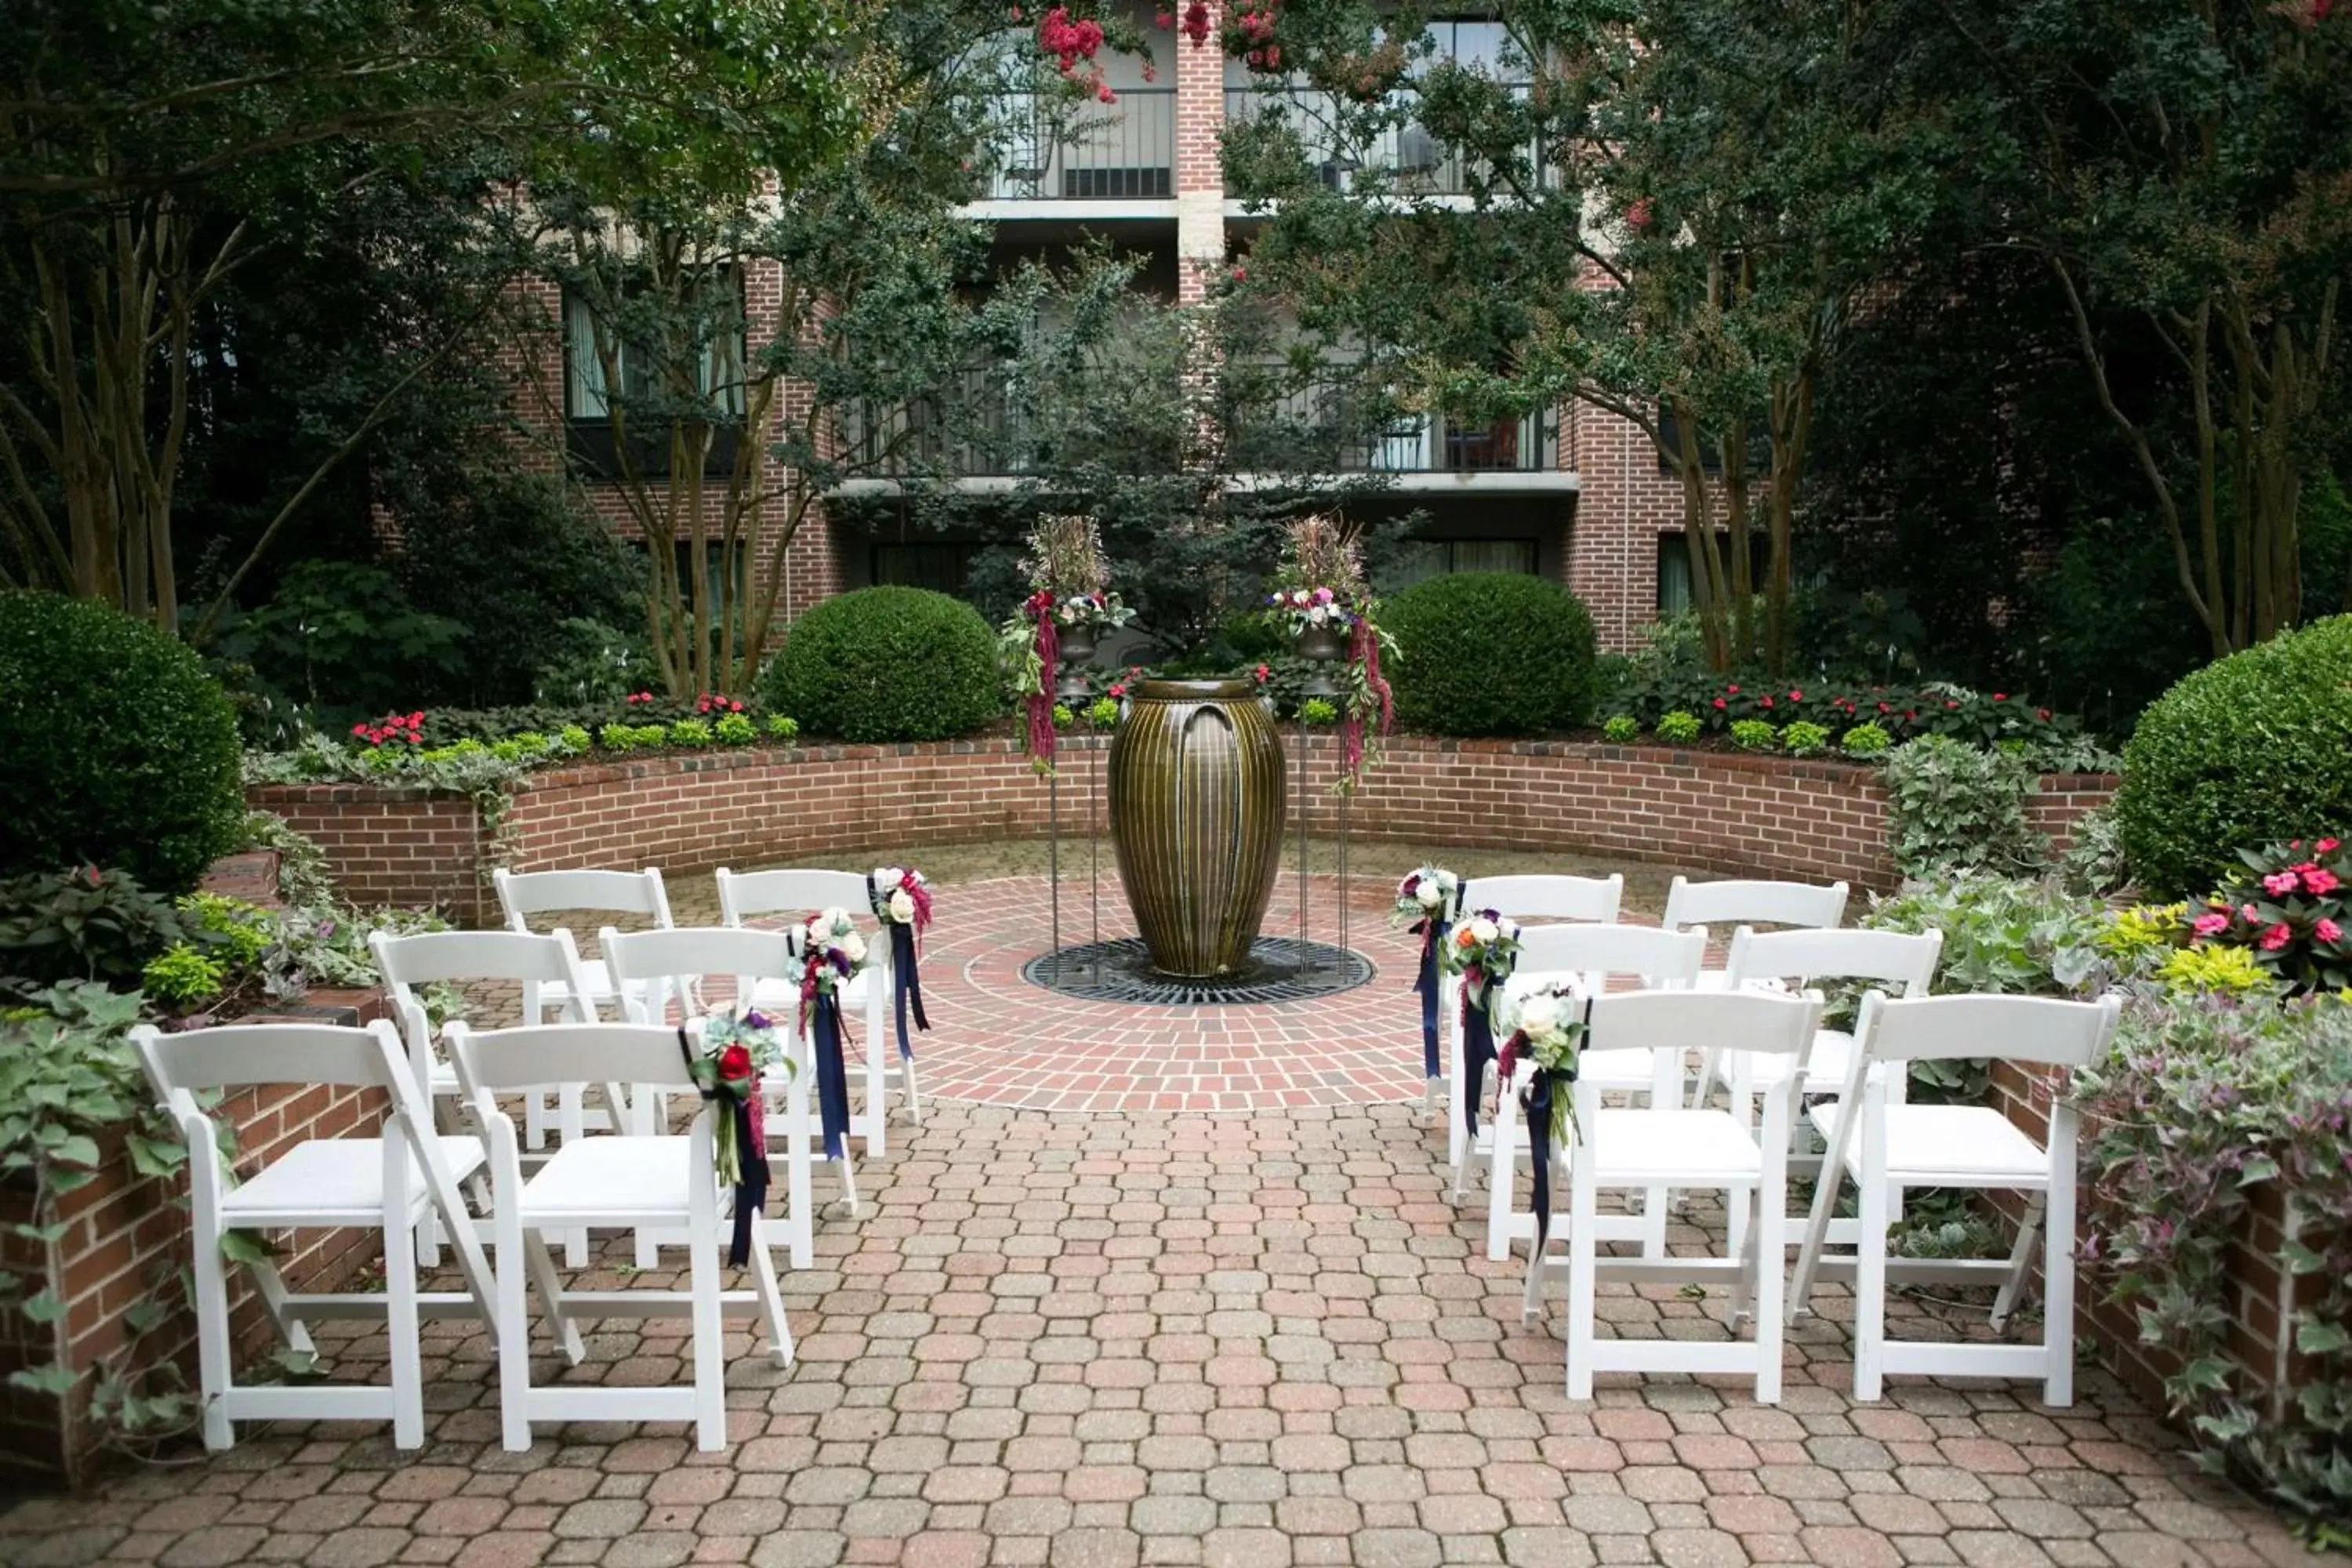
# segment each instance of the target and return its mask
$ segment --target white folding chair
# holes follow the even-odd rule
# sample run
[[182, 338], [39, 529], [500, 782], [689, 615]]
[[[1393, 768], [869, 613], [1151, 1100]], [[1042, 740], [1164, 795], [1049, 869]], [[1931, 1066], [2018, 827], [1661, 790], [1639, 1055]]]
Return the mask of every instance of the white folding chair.
[[[1608, 924], [1524, 928], [1517, 966], [1503, 990], [1510, 1001], [1541, 987], [1567, 987], [1579, 996], [1601, 994], [1614, 976], [1634, 977], [1644, 989], [1688, 988], [1699, 974], [1708, 937], [1705, 928], [1680, 933], [1644, 926]], [[1534, 1215], [1515, 1209], [1516, 1172], [1527, 1151], [1518, 1121], [1516, 1090], [1526, 1082], [1527, 1068], [1514, 1080], [1499, 1083], [1494, 1115], [1455, 1167], [1451, 1195], [1458, 1204], [1465, 1194], [1470, 1168], [1484, 1163], [1488, 1184], [1487, 1257], [1496, 1261], [1508, 1257], [1514, 1239], [1534, 1237]], [[1588, 1052], [1579, 1072], [1604, 1092], [1648, 1093], [1659, 1067], [1644, 1047]], [[1638, 1233], [1653, 1253], [1664, 1254], [1667, 1196], [1663, 1190], [1647, 1197]], [[1679, 1087], [1685, 1070], [1679, 1059], [1672, 1065], [1672, 1078]]]
[[[1820, 998], [1766, 992], [1639, 991], [1592, 999], [1590, 1040], [1596, 1048], [1647, 1050], [1658, 1067], [1648, 1107], [1604, 1108], [1597, 1086], [1580, 1077], [1573, 1089], [1574, 1125], [1553, 1171], [1565, 1171], [1566, 1199], [1531, 1253], [1524, 1303], [1529, 1317], [1538, 1311], [1543, 1279], [1568, 1275], [1567, 1394], [1571, 1399], [1590, 1398], [1596, 1372], [1750, 1373], [1759, 1403], [1777, 1404], [1780, 1392], [1787, 1158], [1798, 1073], [1786, 1074], [1767, 1096], [1762, 1137], [1722, 1110], [1691, 1110], [1675, 1102], [1679, 1081], [1674, 1068], [1688, 1051], [1727, 1041], [1750, 1053], [1801, 1060], [1816, 1033]], [[1730, 1247], [1724, 1258], [1601, 1257], [1601, 1189], [1723, 1189], [1730, 1205], [1757, 1204], [1744, 1245]], [[1753, 1315], [1754, 1340], [1708, 1342], [1674, 1337], [1597, 1339], [1596, 1283], [1603, 1276], [1641, 1281], [1727, 1281], [1732, 1288], [1725, 1321]], [[1567, 1244], [1564, 1265], [1548, 1257], [1554, 1241]]]
[[[594, 1021], [583, 1001], [588, 989], [575, 945], [567, 932], [543, 935], [509, 931], [450, 931], [396, 936], [378, 930], [370, 936], [369, 944], [400, 1026], [416, 1081], [428, 1095], [436, 1125], [455, 1130], [454, 1103], [461, 1089], [453, 1068], [436, 1053], [427, 1014], [416, 988], [432, 984], [500, 981], [521, 985], [526, 1000], [552, 986], [563, 986], [568, 1009], [582, 1022]], [[437, 1226], [430, 1215], [418, 1239], [419, 1260], [426, 1268], [438, 1265]], [[584, 1265], [586, 1239], [583, 1233], [572, 1247], [574, 1267]], [[568, 1124], [562, 1129], [566, 1139], [580, 1137], [582, 1129]]]
[[[714, 874], [722, 920], [727, 926], [747, 926], [754, 918], [779, 916], [799, 922], [827, 908], [840, 908], [859, 920], [873, 956], [867, 967], [850, 982], [840, 998], [844, 1016], [859, 1016], [866, 1056], [863, 1112], [852, 1116], [852, 1132], [870, 1158], [886, 1154], [887, 1092], [895, 1079], [911, 1108], [916, 1099], [912, 1063], [900, 1060], [890, 1047], [885, 1025], [886, 1005], [895, 990], [890, 947], [886, 935], [871, 931], [870, 891], [866, 876], [856, 873], [813, 869], [781, 869], [738, 874], [722, 868]], [[797, 998], [797, 980], [790, 994]], [[770, 994], [783, 994], [778, 986]]]
[[[502, 1436], [507, 1451], [529, 1450], [533, 1424], [567, 1421], [692, 1421], [700, 1451], [721, 1450], [726, 1441], [722, 1317], [732, 1310], [763, 1319], [773, 1361], [790, 1366], [794, 1351], [761, 1216], [750, 1218], [750, 1289], [722, 1290], [723, 1240], [733, 1195], [719, 1187], [714, 1163], [714, 1107], [702, 1103], [688, 1134], [598, 1138], [566, 1143], [526, 1181], [514, 1127], [496, 1108], [495, 1095], [565, 1083], [636, 1083], [696, 1094], [675, 1029], [663, 1026], [565, 1024], [476, 1033], [455, 1025], [448, 1038], [469, 1103], [485, 1129], [494, 1193]], [[574, 1321], [583, 1317], [689, 1317], [693, 1375], [689, 1387], [539, 1385], [531, 1378], [526, 1269], [575, 1365], [583, 1352]], [[544, 1236], [589, 1226], [677, 1231], [689, 1250], [689, 1290], [568, 1291], [562, 1287], [544, 1247]]]
[[[187, 1143], [194, 1243], [192, 1293], [197, 1317], [204, 1442], [214, 1450], [232, 1447], [236, 1422], [278, 1418], [392, 1420], [395, 1447], [411, 1450], [424, 1444], [419, 1320], [424, 1315], [479, 1317], [496, 1331], [491, 1275], [457, 1185], [485, 1163], [479, 1139], [438, 1135], [388, 1020], [362, 1028], [299, 1025], [226, 1026], [165, 1035], [142, 1025], [131, 1034], [161, 1103]], [[235, 1379], [224, 1244], [230, 1231], [372, 1228], [383, 1233], [385, 1287], [377, 1293], [292, 1295], [267, 1259], [246, 1263], [267, 1310], [294, 1352], [314, 1352], [305, 1321], [324, 1317], [381, 1317], [385, 1321], [390, 1355], [390, 1386], [239, 1384]], [[219, 1131], [198, 1095], [260, 1085], [330, 1086], [379, 1091], [390, 1100], [383, 1137], [307, 1140], [280, 1154], [247, 1181], [236, 1182], [218, 1157]], [[436, 1213], [452, 1236], [468, 1289], [453, 1293], [420, 1293], [412, 1239]]]
[[[1840, 927], [1848, 899], [1848, 885], [1842, 881], [1825, 887], [1785, 881], [1737, 879], [1695, 882], [1677, 875], [1672, 884], [1661, 925], [1672, 931], [1700, 925], [1719, 929], [1763, 926], [1827, 930]], [[1697, 983], [1702, 989], [1722, 989], [1728, 984], [1728, 970], [1704, 970]]]
[[[1897, 988], [1903, 995], [1926, 995], [1940, 957], [1942, 932], [1915, 934], [1865, 930], [1799, 930], [1760, 932], [1743, 927], [1735, 932], [1725, 973], [1730, 987], [1811, 986], [1817, 982], [1859, 982]], [[1731, 1112], [1746, 1125], [1754, 1125], [1759, 1100], [1797, 1065], [1774, 1057], [1754, 1058], [1728, 1048], [1706, 1052], [1692, 1104], [1706, 1106], [1717, 1084], [1724, 1086]], [[1832, 1094], [1843, 1084], [1854, 1056], [1853, 1036], [1845, 1030], [1822, 1029], [1803, 1065], [1808, 1094]], [[1792, 1169], [1808, 1175], [1821, 1169], [1817, 1155], [1792, 1152]], [[1745, 1206], [1734, 1206], [1733, 1226], [1744, 1225]], [[1850, 1222], [1841, 1220], [1840, 1241], [1851, 1239]], [[1897, 1100], [1906, 1095], [1899, 1083], [1891, 1090]]]
[[[635, 872], [592, 869], [520, 873], [499, 867], [493, 870], [494, 887], [509, 931], [530, 933], [529, 916], [560, 910], [639, 916], [662, 930], [674, 924], [660, 871], [650, 868]], [[616, 1019], [631, 1016], [602, 959], [583, 959], [581, 967], [589, 993], [583, 999], [585, 1018], [593, 1020], [608, 1008]], [[569, 1011], [570, 994], [561, 983], [548, 985], [526, 984], [522, 1018], [527, 1024], [547, 1023], [550, 1012]], [[526, 1147], [536, 1152], [546, 1147], [550, 1110], [545, 1097], [535, 1093], [524, 1097]], [[582, 1118], [591, 1129], [599, 1126], [601, 1115], [586, 1114]], [[656, 1121], [665, 1108], [655, 1107]], [[560, 926], [555, 933], [570, 935]]]
[[[2041, 1379], [2046, 1405], [2073, 1403], [2077, 1113], [2062, 1093], [2052, 1097], [2046, 1144], [2038, 1144], [1999, 1110], [1984, 1106], [1902, 1104], [1888, 1092], [1914, 1061], [1998, 1058], [2054, 1068], [2077, 1068], [2102, 1057], [2116, 1027], [2121, 998], [2112, 994], [2095, 1003], [1996, 994], [1890, 1000], [1874, 991], [1865, 996], [1857, 1026], [1857, 1047], [1839, 1100], [1810, 1113], [1828, 1140], [1828, 1156], [1804, 1232], [1790, 1291], [1790, 1317], [1807, 1310], [1814, 1282], [1832, 1271], [1850, 1273], [1854, 1284], [1854, 1399], [1876, 1401], [1887, 1373]], [[2042, 1253], [2044, 1321], [2041, 1343], [2016, 1344], [1890, 1340], [1885, 1330], [1885, 1294], [1889, 1277], [1944, 1283], [2002, 1280], [1992, 1315], [1996, 1330], [2005, 1326], [2030, 1272], [2037, 1237]], [[1887, 1237], [1901, 1191], [1911, 1186], [2019, 1191], [2029, 1194], [2029, 1208], [2007, 1259], [1914, 1260], [1888, 1257]], [[1850, 1259], [1823, 1256], [1842, 1182], [1851, 1178], [1858, 1191], [1857, 1251]]]
[[[793, 1267], [805, 1268], [813, 1262], [814, 1205], [812, 1194], [811, 1142], [817, 1134], [811, 1112], [814, 1069], [814, 1047], [803, 1026], [799, 986], [803, 966], [786, 931], [729, 927], [688, 928], [626, 933], [606, 929], [598, 941], [616, 978], [625, 984], [716, 1000], [714, 980], [725, 979], [737, 1006], [758, 1006], [784, 1032], [793, 1069], [787, 1083], [767, 1087], [769, 1142], [782, 1144], [786, 1167], [787, 1233]], [[838, 1165], [844, 1199], [855, 1213], [858, 1205], [853, 1162], [845, 1151]], [[654, 1267], [654, 1247], [669, 1243], [669, 1237], [639, 1232], [639, 1267]]]
[[[1511, 875], [1470, 879], [1462, 883], [1461, 918], [1489, 910], [1527, 925], [1559, 922], [1614, 923], [1618, 919], [1622, 898], [1623, 875], [1614, 874], [1605, 879], [1557, 875]], [[1441, 978], [1440, 1008], [1444, 1026], [1449, 1063], [1448, 1165], [1459, 1168], [1465, 1157], [1464, 1098], [1466, 1087], [1462, 1071], [1462, 978], [1448, 973]]]

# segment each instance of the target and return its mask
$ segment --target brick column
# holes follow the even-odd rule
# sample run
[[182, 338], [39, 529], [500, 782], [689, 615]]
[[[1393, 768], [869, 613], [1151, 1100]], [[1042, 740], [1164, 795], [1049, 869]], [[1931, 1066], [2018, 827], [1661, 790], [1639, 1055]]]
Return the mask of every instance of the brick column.
[[1225, 244], [1220, 140], [1224, 121], [1224, 58], [1220, 42], [1223, 16], [1222, 0], [1210, 0], [1210, 39], [1198, 46], [1180, 34], [1174, 37], [1175, 68], [1174, 160], [1178, 213], [1179, 304], [1195, 305], [1203, 301], [1210, 275], [1223, 265]]

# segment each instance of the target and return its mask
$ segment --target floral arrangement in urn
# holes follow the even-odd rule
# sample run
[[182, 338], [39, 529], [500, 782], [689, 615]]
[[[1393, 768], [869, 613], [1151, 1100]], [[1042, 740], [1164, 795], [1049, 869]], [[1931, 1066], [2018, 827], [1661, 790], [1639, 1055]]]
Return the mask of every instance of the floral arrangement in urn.
[[1027, 552], [1019, 564], [1033, 591], [1000, 629], [1000, 641], [1025, 710], [1024, 749], [1039, 774], [1052, 772], [1055, 750], [1055, 710], [1057, 675], [1065, 662], [1082, 663], [1091, 657], [1103, 629], [1126, 626], [1133, 613], [1109, 589], [1110, 574], [1095, 521], [1080, 514], [1041, 517], [1027, 536]]
[[1378, 761], [1377, 741], [1393, 725], [1394, 696], [1381, 671], [1381, 655], [1395, 656], [1395, 643], [1376, 625], [1358, 536], [1337, 518], [1317, 512], [1288, 522], [1282, 557], [1274, 578], [1265, 613], [1270, 622], [1291, 637], [1301, 658], [1316, 661], [1344, 660], [1344, 674], [1338, 688], [1309, 689], [1309, 696], [1337, 698], [1341, 723], [1342, 766], [1333, 792], [1351, 795], [1360, 784], [1365, 766]]

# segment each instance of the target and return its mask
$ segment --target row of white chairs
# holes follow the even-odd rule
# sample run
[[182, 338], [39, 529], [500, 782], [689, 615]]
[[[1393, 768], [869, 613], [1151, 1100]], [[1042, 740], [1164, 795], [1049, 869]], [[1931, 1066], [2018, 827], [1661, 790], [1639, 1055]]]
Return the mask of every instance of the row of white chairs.
[[[1517, 1208], [1517, 1170], [1531, 1151], [1517, 1097], [1532, 1080], [1532, 1063], [1496, 1085], [1494, 1118], [1471, 1140], [1459, 1113], [1465, 1097], [1485, 1092], [1462, 1068], [1458, 990], [1447, 1001], [1454, 1036], [1454, 1115], [1448, 1117], [1456, 1202], [1479, 1165], [1487, 1179], [1487, 1254], [1498, 1260], [1529, 1239], [1526, 1310], [1538, 1311], [1541, 1282], [1564, 1272], [1570, 1288], [1569, 1390], [1587, 1397], [1594, 1371], [1755, 1371], [1759, 1400], [1778, 1400], [1781, 1319], [1807, 1311], [1819, 1279], [1850, 1279], [1855, 1285], [1855, 1397], [1876, 1400], [1887, 1372], [2040, 1377], [2049, 1405], [2071, 1402], [2075, 1151], [2073, 1110], [2054, 1096], [2046, 1140], [2038, 1143], [1990, 1107], [1908, 1105], [1908, 1063], [1920, 1059], [2000, 1058], [2046, 1070], [2096, 1060], [2114, 1031], [2116, 1004], [1991, 996], [1929, 997], [1942, 936], [1841, 929], [1846, 887], [1675, 879], [1660, 927], [1615, 924], [1622, 879], [1510, 877], [1465, 883], [1465, 910], [1495, 910], [1528, 923], [1496, 1025], [1504, 1032], [1512, 1004], [1540, 987], [1589, 1001], [1591, 1030], [1580, 1059], [1570, 1138], [1550, 1148], [1551, 1226]], [[1727, 1324], [1755, 1319], [1752, 1342], [1594, 1339], [1592, 1286], [1603, 1275], [1632, 1279], [1729, 1280]], [[1889, 1257], [1887, 1237], [1910, 1187], [2020, 1191], [2026, 1209], [2007, 1258], [1926, 1260]], [[1886, 1283], [1997, 1285], [1989, 1326], [2005, 1330], [2037, 1260], [2042, 1265], [2044, 1323], [2041, 1344], [1889, 1342], [1885, 1315]], [[1727, 1234], [1721, 1258], [1668, 1258], [1665, 1231], [1673, 1193], [1713, 1189], [1726, 1194]], [[1823, 983], [1867, 985], [1853, 1032], [1821, 1028]], [[1786, 1193], [1791, 1173], [1815, 1177], [1815, 1198], [1801, 1232], [1789, 1225]], [[1722, 970], [1705, 968], [1708, 921], [1738, 924]], [[1595, 1199], [1601, 1189], [1624, 1190], [1627, 1212], [1601, 1214]], [[1857, 1217], [1834, 1215], [1844, 1181], [1859, 1189]], [[1611, 1242], [1638, 1243], [1633, 1258], [1601, 1253]], [[1642, 989], [1611, 994], [1612, 979]]]

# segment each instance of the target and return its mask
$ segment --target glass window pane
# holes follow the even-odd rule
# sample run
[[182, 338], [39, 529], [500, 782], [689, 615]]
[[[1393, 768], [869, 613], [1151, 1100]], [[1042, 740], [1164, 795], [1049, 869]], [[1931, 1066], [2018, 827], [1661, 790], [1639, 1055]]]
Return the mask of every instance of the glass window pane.
[[602, 363], [598, 351], [594, 315], [586, 301], [568, 291], [564, 298], [566, 381], [566, 410], [569, 417], [599, 419], [610, 416]]
[[1682, 533], [1661, 535], [1658, 541], [1657, 609], [1662, 617], [1685, 614], [1692, 605], [1692, 581], [1687, 542]]
[[1499, 541], [1460, 541], [1451, 543], [1452, 560], [1451, 570], [1456, 574], [1534, 574], [1538, 572], [1536, 542], [1531, 540], [1503, 540]]

